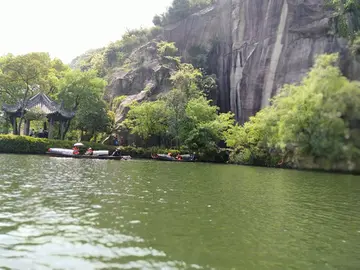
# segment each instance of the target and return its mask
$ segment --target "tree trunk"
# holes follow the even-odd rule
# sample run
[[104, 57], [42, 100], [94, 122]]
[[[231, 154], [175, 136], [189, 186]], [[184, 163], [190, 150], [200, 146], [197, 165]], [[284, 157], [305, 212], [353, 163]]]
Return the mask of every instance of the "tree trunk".
[[27, 101], [28, 95], [30, 91], [30, 86], [28, 81], [25, 81], [26, 85], [26, 89], [21, 105], [21, 111], [19, 123], [18, 130], [19, 135], [18, 133], [19, 136], [20, 134], [20, 133], [22, 122], [24, 118], [25, 114], [25, 108]]
[[65, 128], [63, 135], [61, 139], [64, 140], [65, 137], [68, 131], [70, 126], [71, 120], [70, 119], [66, 121]]
[[11, 122], [13, 130], [13, 135], [19, 135], [17, 132], [17, 122], [16, 117], [12, 117], [14, 118], [11, 118]]
[[17, 131], [17, 135], [20, 135], [21, 133], [21, 128], [24, 117], [20, 117], [18, 127], [16, 133]]

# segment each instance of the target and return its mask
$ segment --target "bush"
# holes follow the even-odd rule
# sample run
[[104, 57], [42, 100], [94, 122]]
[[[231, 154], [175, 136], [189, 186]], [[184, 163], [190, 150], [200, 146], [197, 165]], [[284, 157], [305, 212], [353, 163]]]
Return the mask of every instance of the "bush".
[[[28, 137], [30, 136], [5, 135], [0, 135], [0, 153], [28, 154], [45, 154], [49, 148], [65, 148], [70, 149], [73, 147], [74, 141], [51, 140], [47, 139]], [[109, 146], [97, 143], [84, 142], [85, 147], [90, 147], [96, 150], [104, 150], [114, 151], [116, 146]]]
[[299, 85], [286, 85], [272, 101], [272, 105], [263, 109], [242, 126], [236, 126], [228, 131], [226, 135], [227, 145], [235, 149], [231, 156], [232, 162], [236, 163], [269, 166], [284, 165], [289, 164], [293, 167], [302, 168], [306, 165], [298, 162], [309, 158], [316, 162], [321, 159], [321, 164], [332, 164], [321, 168], [325, 169], [329, 167], [334, 168], [341, 163], [348, 164], [349, 169], [360, 165], [360, 142], [358, 134], [360, 127], [360, 82], [352, 82], [342, 76], [340, 70], [336, 65], [338, 61], [338, 55], [322, 55], [317, 58], [315, 65]]
[[[9, 135], [0, 135], [0, 153], [21, 154], [45, 154], [49, 148], [62, 148], [71, 149], [76, 141], [70, 141], [52, 140], [39, 138], [35, 138], [27, 136]], [[157, 148], [159, 147], [146, 148], [127, 146], [121, 146], [120, 148], [122, 155], [129, 155], [134, 158], [142, 158], [147, 159], [151, 158], [152, 154], [166, 154], [170, 152], [173, 156], [180, 154], [184, 154], [189, 153], [185, 150], [181, 151], [172, 149]], [[224, 149], [224, 151], [209, 153], [199, 156], [199, 160], [205, 162], [227, 162], [227, 153]], [[108, 150], [111, 154], [117, 147], [97, 143], [83, 142], [86, 148], [92, 147], [95, 150]]]

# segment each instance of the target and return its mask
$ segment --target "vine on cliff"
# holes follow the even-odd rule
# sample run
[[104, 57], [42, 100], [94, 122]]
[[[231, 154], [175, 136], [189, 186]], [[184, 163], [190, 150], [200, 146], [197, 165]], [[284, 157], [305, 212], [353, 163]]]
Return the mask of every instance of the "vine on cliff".
[[357, 45], [359, 41], [358, 40], [360, 36], [360, 2], [357, 0], [326, 0], [329, 7], [334, 10], [335, 14], [334, 20], [336, 33], [343, 37], [350, 39], [350, 45], [354, 54], [358, 54]]

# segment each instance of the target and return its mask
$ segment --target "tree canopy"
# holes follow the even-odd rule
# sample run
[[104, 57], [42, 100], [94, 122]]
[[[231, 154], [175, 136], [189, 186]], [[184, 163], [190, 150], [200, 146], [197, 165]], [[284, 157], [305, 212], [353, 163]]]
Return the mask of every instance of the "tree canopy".
[[351, 164], [360, 158], [360, 142], [359, 138], [360, 124], [360, 82], [350, 81], [342, 75], [336, 64], [338, 60], [337, 54], [319, 56], [314, 66], [300, 85], [285, 85], [278, 95], [273, 98], [271, 106], [263, 109], [242, 126], [235, 126], [226, 133], [226, 140], [228, 145], [236, 149], [233, 161], [253, 164], [257, 162], [268, 165], [275, 161], [271, 159], [274, 153], [279, 157], [291, 156], [293, 160], [302, 157], [322, 158], [332, 163], [345, 161]]
[[[78, 129], [89, 132], [93, 134], [97, 132], [105, 131], [109, 124], [107, 111], [107, 107], [103, 99], [103, 95], [106, 83], [103, 79], [97, 77], [96, 71], [91, 71], [83, 72], [76, 70], [72, 70], [58, 59], [51, 59], [48, 53], [30, 53], [28, 54], [15, 56], [10, 54], [0, 58], [0, 103], [15, 104], [13, 103], [21, 102], [23, 108], [30, 98], [39, 92], [43, 92], [59, 102], [63, 102], [66, 109], [76, 111], [76, 116], [72, 127]], [[30, 113], [26, 116], [24, 109], [20, 116], [19, 125], [16, 132], [20, 132], [23, 119], [30, 116]], [[69, 121], [67, 130], [71, 127]]]
[[214, 0], [173, 0], [172, 4], [164, 14], [160, 15], [155, 15], [153, 19], [153, 23], [158, 26], [162, 26], [170, 24], [175, 23], [202, 9], [207, 7], [215, 2]]
[[171, 143], [166, 146], [185, 146], [190, 150], [204, 153], [217, 150], [219, 142], [224, 139], [224, 132], [230, 128], [234, 122], [232, 113], [222, 114], [218, 114], [218, 107], [210, 105], [211, 101], [206, 99], [204, 91], [201, 87], [203, 77], [201, 72], [189, 64], [181, 64], [177, 72], [172, 75], [171, 80], [173, 84], [173, 89], [169, 92], [160, 100], [153, 102], [146, 102], [132, 105], [124, 124], [134, 134], [138, 135], [146, 141], [153, 136], [157, 136], [169, 139]]

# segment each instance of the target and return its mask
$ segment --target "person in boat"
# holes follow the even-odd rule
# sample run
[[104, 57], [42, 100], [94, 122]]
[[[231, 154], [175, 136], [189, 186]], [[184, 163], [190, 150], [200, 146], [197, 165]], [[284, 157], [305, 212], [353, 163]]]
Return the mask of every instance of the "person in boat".
[[114, 140], [114, 144], [115, 146], [119, 146], [119, 142], [117, 136], [115, 136]]
[[172, 157], [172, 153], [170, 152], [169, 151], [167, 155], [169, 156], [167, 157]]
[[74, 146], [73, 149], [73, 154], [75, 155], [79, 155], [80, 153], [80, 151], [78, 147], [76, 146]]
[[90, 149], [89, 147], [85, 153], [85, 155], [89, 155], [92, 156], [93, 154], [93, 150], [90, 146]]
[[113, 152], [112, 156], [121, 156], [121, 152], [119, 148], [118, 148]]
[[179, 153], [176, 157], [177, 160], [182, 160], [183, 159], [181, 155]]

